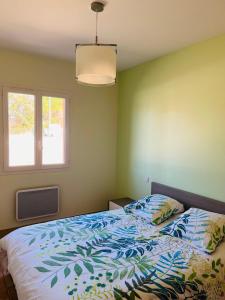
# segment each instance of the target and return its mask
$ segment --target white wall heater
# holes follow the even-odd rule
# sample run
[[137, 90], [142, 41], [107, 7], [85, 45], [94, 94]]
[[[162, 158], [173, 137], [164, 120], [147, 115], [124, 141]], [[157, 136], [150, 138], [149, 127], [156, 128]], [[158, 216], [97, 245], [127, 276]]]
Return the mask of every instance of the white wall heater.
[[20, 221], [37, 218], [47, 216], [54, 215], [59, 212], [59, 186], [51, 186], [49, 187], [38, 188], [30, 189], [20, 190], [16, 192], [16, 220]]

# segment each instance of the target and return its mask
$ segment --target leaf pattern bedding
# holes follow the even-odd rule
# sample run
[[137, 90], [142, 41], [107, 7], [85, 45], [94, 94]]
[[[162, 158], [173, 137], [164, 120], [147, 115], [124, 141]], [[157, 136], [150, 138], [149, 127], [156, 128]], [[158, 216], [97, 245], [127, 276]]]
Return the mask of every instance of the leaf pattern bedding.
[[221, 215], [216, 213], [206, 211], [196, 208], [190, 208], [178, 218], [164, 227], [161, 231], [161, 233], [181, 238], [190, 242], [191, 244], [199, 249], [208, 253], [212, 253], [216, 250], [217, 246], [224, 237], [225, 235], [225, 215]]
[[30, 226], [19, 229], [8, 235], [0, 241], [0, 246], [7, 251], [9, 262], [9, 270], [13, 278], [20, 300], [28, 300], [101, 299], [186, 299], [225, 299], [225, 273], [224, 260], [217, 256], [215, 260], [208, 255], [200, 252], [189, 244], [178, 238], [167, 235], [159, 235], [160, 226], [151, 225], [135, 215], [127, 214], [121, 209], [114, 211], [110, 211], [64, 219]]

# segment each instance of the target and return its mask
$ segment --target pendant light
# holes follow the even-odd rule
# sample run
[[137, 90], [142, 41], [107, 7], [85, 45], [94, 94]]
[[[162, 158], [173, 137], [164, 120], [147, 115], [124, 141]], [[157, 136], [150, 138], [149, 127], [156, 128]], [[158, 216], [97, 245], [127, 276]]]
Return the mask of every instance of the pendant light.
[[91, 3], [91, 8], [96, 14], [96, 32], [95, 43], [91, 44], [77, 44], [75, 54], [76, 52], [76, 79], [78, 83], [89, 85], [98, 86], [111, 85], [115, 84], [116, 80], [116, 68], [117, 44], [102, 44], [98, 42], [98, 14], [104, 10], [104, 3], [96, 1]]

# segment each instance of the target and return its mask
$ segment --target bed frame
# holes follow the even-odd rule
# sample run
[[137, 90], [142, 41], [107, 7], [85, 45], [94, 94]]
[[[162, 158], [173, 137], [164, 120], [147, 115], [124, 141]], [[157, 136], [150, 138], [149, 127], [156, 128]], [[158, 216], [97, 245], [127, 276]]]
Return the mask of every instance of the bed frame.
[[191, 207], [194, 207], [217, 213], [224, 214], [225, 216], [225, 202], [223, 202], [210, 198], [185, 191], [165, 185], [156, 182], [152, 182], [151, 189], [151, 193], [154, 194], [162, 194], [170, 197], [175, 199], [184, 204], [185, 209], [187, 209]]

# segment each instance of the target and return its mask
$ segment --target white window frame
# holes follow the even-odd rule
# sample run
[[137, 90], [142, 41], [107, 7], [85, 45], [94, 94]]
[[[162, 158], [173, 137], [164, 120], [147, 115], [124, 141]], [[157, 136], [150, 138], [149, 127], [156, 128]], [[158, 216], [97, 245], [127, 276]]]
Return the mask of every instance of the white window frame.
[[[3, 171], [8, 172], [32, 171], [47, 170], [67, 168], [69, 167], [69, 97], [64, 93], [55, 92], [44, 90], [29, 89], [9, 87], [3, 87], [3, 137]], [[34, 144], [34, 165], [30, 166], [9, 166], [9, 139], [8, 116], [8, 92], [16, 93], [20, 93], [25, 94], [34, 95], [35, 99], [35, 119]], [[49, 164], [43, 165], [42, 162], [42, 97], [46, 96], [49, 97], [65, 98], [65, 118], [64, 141], [64, 163], [60, 164]]]

